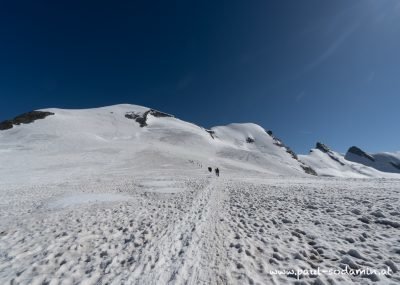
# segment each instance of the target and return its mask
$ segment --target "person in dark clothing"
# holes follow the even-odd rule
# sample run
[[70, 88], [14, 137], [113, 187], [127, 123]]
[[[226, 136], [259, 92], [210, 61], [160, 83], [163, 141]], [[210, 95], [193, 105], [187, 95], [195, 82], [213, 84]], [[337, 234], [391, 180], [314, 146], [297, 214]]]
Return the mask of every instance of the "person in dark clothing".
[[208, 171], [211, 172], [212, 172], [212, 167], [208, 167]]
[[219, 168], [216, 168], [215, 171], [217, 177], [219, 177]]

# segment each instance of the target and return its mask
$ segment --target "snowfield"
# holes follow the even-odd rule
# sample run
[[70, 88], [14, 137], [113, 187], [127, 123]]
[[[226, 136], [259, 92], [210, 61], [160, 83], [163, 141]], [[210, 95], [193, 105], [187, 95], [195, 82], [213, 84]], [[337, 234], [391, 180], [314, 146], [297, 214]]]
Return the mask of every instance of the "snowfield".
[[[278, 140], [256, 124], [234, 124], [206, 130], [200, 127], [143, 107], [131, 105], [120, 105], [86, 110], [45, 110], [56, 114], [29, 124], [18, 125], [0, 132], [0, 284], [257, 284], [400, 284], [400, 179], [396, 174], [387, 175], [377, 170], [353, 163], [338, 166], [318, 151], [298, 159]], [[330, 177], [314, 176], [305, 172], [303, 158], [319, 171]], [[221, 177], [208, 171], [208, 167], [220, 167]]]
[[[11, 186], [1, 187], [0, 270], [1, 284], [353, 284], [398, 284], [400, 280], [398, 269], [400, 260], [400, 188], [397, 180], [353, 180], [310, 178], [263, 178], [241, 179], [203, 174], [195, 176], [191, 173], [188, 177], [177, 175], [151, 178], [147, 175], [129, 178], [118, 178], [114, 182], [92, 181], [77, 184], [65, 183], [61, 185]], [[321, 273], [325, 271], [343, 269], [346, 265], [353, 269], [370, 268], [376, 270], [392, 270], [390, 275], [358, 275]], [[273, 274], [274, 270], [318, 270], [320, 274], [297, 276], [293, 274], [283, 275]], [[177, 191], [164, 191], [165, 185], [174, 186]], [[77, 193], [81, 193], [82, 203], [77, 203], [79, 197]], [[200, 168], [199, 173], [206, 172]]]

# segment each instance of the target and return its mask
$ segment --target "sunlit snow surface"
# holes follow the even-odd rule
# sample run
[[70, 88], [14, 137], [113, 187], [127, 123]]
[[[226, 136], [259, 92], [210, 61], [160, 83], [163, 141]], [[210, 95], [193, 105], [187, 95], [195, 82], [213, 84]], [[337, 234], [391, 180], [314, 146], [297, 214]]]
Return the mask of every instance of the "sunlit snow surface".
[[78, 193], [74, 193], [61, 197], [56, 200], [49, 203], [49, 208], [61, 208], [77, 206], [82, 204], [95, 203], [103, 203], [121, 201], [128, 200], [130, 196], [125, 196], [116, 194], [106, 193], [94, 194]]
[[[195, 172], [153, 179], [144, 174], [133, 177], [119, 177], [110, 181], [80, 181], [79, 185], [66, 183], [62, 185], [13, 186], [1, 187], [0, 224], [0, 280], [3, 284], [115, 284], [293, 284], [297, 281], [294, 276], [272, 275], [270, 271], [298, 269], [340, 270], [345, 264], [359, 268], [366, 267], [381, 270], [390, 266], [395, 270], [399, 267], [400, 255], [399, 233], [400, 219], [400, 188], [397, 180], [373, 180], [313, 178], [263, 178], [239, 179], [226, 174], [219, 179], [200, 168]], [[322, 274], [302, 277], [302, 281], [319, 284], [395, 284], [400, 282], [399, 272], [389, 276], [370, 276], [373, 280], [359, 276]], [[173, 181], [180, 191], [166, 192], [162, 189]]]
[[[296, 161], [281, 148], [277, 147], [261, 128], [251, 124], [214, 128], [219, 138], [214, 139], [200, 127], [171, 118], [150, 118], [149, 127], [141, 128], [135, 122], [124, 117], [125, 112], [147, 110], [137, 106], [123, 105], [115, 107], [77, 111], [54, 110], [55, 116], [0, 133], [0, 284], [399, 284], [400, 250], [400, 184], [398, 179], [382, 178], [364, 179], [380, 173], [369, 172], [360, 178], [328, 178], [305, 175]], [[392, 270], [390, 275], [330, 275], [324, 271], [344, 269], [346, 265], [354, 269]], [[301, 277], [271, 274], [276, 270], [294, 270], [320, 269], [320, 273]], [[221, 178], [207, 171], [208, 166], [221, 168]], [[250, 145], [244, 141], [249, 135], [258, 142]], [[351, 173], [351, 168], [338, 169], [338, 173]]]

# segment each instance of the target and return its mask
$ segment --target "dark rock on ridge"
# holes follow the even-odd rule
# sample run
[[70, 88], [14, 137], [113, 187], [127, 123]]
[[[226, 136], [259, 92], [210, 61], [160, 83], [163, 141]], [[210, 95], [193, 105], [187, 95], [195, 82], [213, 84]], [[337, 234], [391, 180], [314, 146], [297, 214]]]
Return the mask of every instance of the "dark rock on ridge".
[[374, 157], [368, 154], [359, 148], [355, 146], [351, 146], [347, 152], [348, 153], [352, 153], [352, 154], [366, 158], [374, 162], [375, 161]]
[[320, 142], [317, 142], [316, 145], [316, 149], [317, 149], [327, 154], [330, 158], [338, 163], [343, 166], [346, 165], [338, 159], [330, 149], [328, 146]]
[[125, 114], [125, 116], [126, 118], [135, 120], [138, 124], [139, 122], [140, 127], [144, 127], [147, 126], [147, 117], [149, 114], [153, 116], [158, 118], [161, 117], [173, 117], [175, 116], [153, 109], [149, 109], [149, 110], [142, 113], [129, 112]]
[[280, 147], [285, 148], [286, 152], [290, 154], [294, 160], [295, 159], [298, 160], [298, 156], [297, 155], [294, 151], [289, 148], [291, 147], [286, 146], [281, 140], [276, 137], [272, 135], [270, 135], [273, 139], [274, 140], [274, 144]]
[[206, 132], [210, 135], [212, 139], [216, 139], [215, 138], [214, 135], [215, 137], [215, 132], [212, 130], [205, 129]]
[[5, 130], [13, 128], [13, 126], [12, 121], [8, 120], [0, 122], [0, 130]]
[[141, 113], [136, 113], [132, 112], [126, 113], [125, 116], [126, 118], [135, 120], [138, 124], [139, 122], [140, 127], [144, 127], [147, 126], [147, 116], [150, 111], [146, 111], [146, 112], [139, 114]]
[[326, 145], [320, 142], [317, 142], [316, 145], [316, 149], [317, 149], [325, 153], [331, 152], [330, 148]]
[[311, 175], [318, 176], [317, 172], [312, 168], [311, 167], [304, 164], [299, 165], [303, 168], [304, 172]]
[[174, 116], [170, 114], [165, 113], [154, 109], [150, 109], [149, 113], [153, 116], [156, 117], [171, 117], [173, 118]]
[[316, 176], [318, 175], [316, 171], [312, 168], [301, 161], [299, 160], [297, 154], [287, 146], [278, 138], [274, 136], [272, 131], [270, 130], [266, 131], [266, 133], [270, 136], [271, 136], [274, 141], [274, 144], [279, 147], [281, 147], [285, 149], [287, 153], [289, 153], [293, 159], [297, 160], [300, 164], [305, 173]]
[[15, 117], [15, 118], [1, 122], [0, 123], [0, 130], [5, 130], [13, 128], [14, 125], [27, 124], [34, 122], [34, 121], [39, 119], [43, 119], [50, 115], [54, 115], [55, 114], [51, 112], [37, 111], [33, 111], [25, 113], [24, 113]]

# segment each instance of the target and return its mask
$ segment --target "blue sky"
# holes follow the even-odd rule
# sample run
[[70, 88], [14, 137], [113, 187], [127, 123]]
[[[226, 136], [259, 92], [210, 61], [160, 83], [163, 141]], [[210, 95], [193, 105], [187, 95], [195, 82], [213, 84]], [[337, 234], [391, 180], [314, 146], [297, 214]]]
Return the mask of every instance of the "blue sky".
[[175, 114], [179, 118], [207, 127], [235, 122], [255, 122], [273, 131], [298, 153], [306, 153], [318, 140], [343, 153], [353, 144], [369, 151], [399, 151], [400, 134], [398, 130], [400, 97], [400, 2], [396, 0], [360, 0], [192, 1], [3, 1], [0, 5], [0, 121], [26, 111], [48, 107], [71, 108], [84, 108], [123, 103], [144, 105]]

